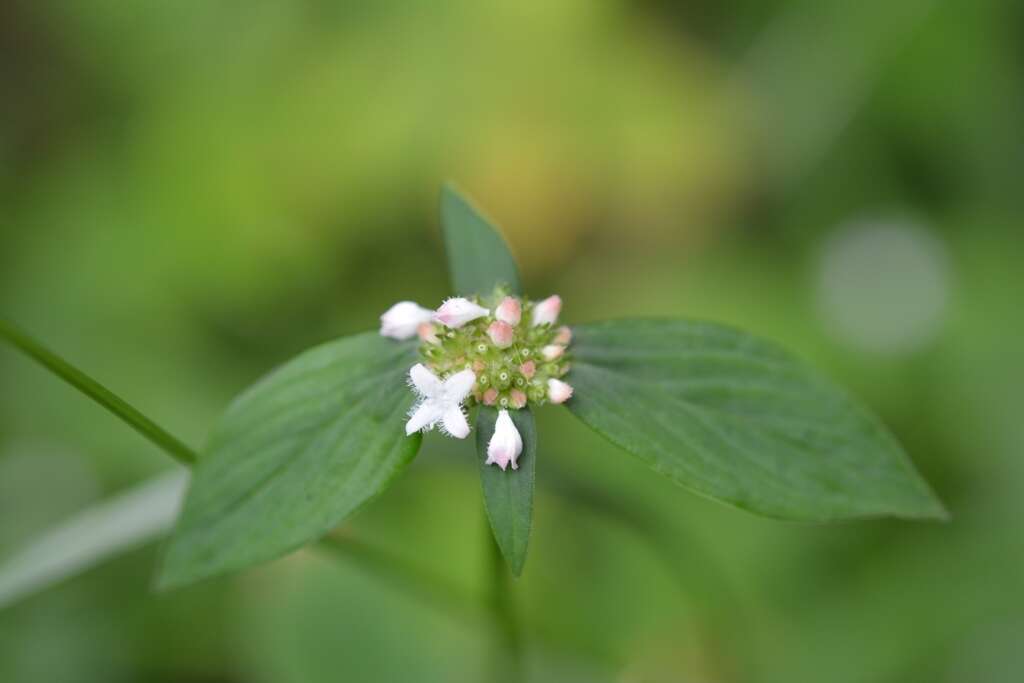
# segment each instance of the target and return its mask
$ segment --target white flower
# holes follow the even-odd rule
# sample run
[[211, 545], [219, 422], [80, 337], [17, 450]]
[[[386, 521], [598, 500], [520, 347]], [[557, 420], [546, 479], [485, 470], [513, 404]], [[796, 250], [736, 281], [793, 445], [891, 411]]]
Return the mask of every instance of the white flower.
[[489, 315], [490, 311], [478, 305], [467, 299], [459, 297], [448, 299], [433, 315], [434, 320], [450, 328], [459, 328], [471, 321], [481, 317]]
[[484, 464], [496, 464], [504, 471], [510, 464], [513, 470], [518, 468], [517, 460], [522, 451], [523, 445], [522, 439], [507, 410], [501, 410], [495, 424], [495, 429], [488, 445], [487, 458]]
[[409, 375], [412, 387], [421, 399], [411, 411], [406, 427], [407, 436], [421, 430], [428, 431], [440, 423], [443, 432], [453, 437], [462, 439], [469, 435], [470, 429], [461, 405], [470, 392], [476, 380], [474, 372], [468, 369], [459, 372], [442, 381], [423, 364], [416, 364], [410, 370]]
[[532, 326], [538, 326], [544, 324], [553, 324], [556, 322], [562, 306], [562, 299], [557, 295], [553, 295], [538, 303], [534, 306], [531, 320]]
[[564, 381], [552, 378], [548, 380], [548, 396], [550, 401], [555, 404], [561, 404], [568, 400], [573, 394], [573, 387]]
[[403, 301], [394, 305], [380, 317], [381, 327], [379, 333], [383, 336], [401, 340], [408, 339], [416, 335], [421, 324], [431, 322], [434, 312], [422, 307], [412, 301]]

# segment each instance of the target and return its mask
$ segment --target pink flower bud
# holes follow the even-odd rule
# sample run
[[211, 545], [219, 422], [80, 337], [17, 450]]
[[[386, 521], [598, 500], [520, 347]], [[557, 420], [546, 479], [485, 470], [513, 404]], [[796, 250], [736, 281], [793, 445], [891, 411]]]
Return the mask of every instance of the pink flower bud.
[[572, 330], [567, 326], [562, 326], [558, 331], [554, 341], [557, 344], [567, 346], [571, 343], [572, 337]]
[[420, 325], [416, 330], [421, 341], [432, 344], [439, 344], [440, 340], [436, 333], [436, 330], [433, 324], [426, 322]]
[[416, 335], [420, 325], [431, 320], [432, 312], [411, 301], [403, 301], [394, 305], [380, 317], [380, 334], [386, 337], [403, 340], [411, 338]]
[[516, 389], [510, 392], [511, 405], [516, 409], [523, 408], [527, 402], [527, 397], [525, 393], [520, 390]]
[[533, 360], [523, 363], [520, 367], [520, 371], [527, 380], [532, 379], [536, 372], [536, 364]]
[[565, 347], [560, 345], [547, 345], [542, 350], [542, 355], [546, 361], [553, 361], [561, 357], [564, 353]]
[[487, 458], [484, 464], [497, 464], [503, 471], [511, 464], [513, 470], [518, 468], [517, 460], [523, 449], [522, 439], [507, 410], [501, 410], [495, 424], [495, 429], [488, 445]]
[[553, 295], [535, 305], [532, 314], [532, 326], [538, 326], [544, 324], [553, 324], [556, 322], [562, 306], [562, 299], [557, 295]]
[[496, 404], [498, 396], [498, 391], [493, 388], [489, 388], [483, 395], [483, 403], [486, 405], [492, 406]]
[[501, 349], [507, 348], [513, 343], [514, 337], [514, 330], [512, 326], [505, 322], [499, 320], [494, 322], [489, 326], [487, 331], [488, 335], [495, 346]]
[[434, 320], [452, 329], [460, 328], [471, 321], [489, 314], [488, 309], [482, 307], [467, 299], [459, 297], [448, 299], [433, 315]]
[[513, 297], [505, 297], [495, 311], [495, 317], [499, 320], [513, 326], [518, 325], [521, 319], [521, 305], [519, 300]]
[[565, 382], [557, 379], [548, 379], [548, 395], [549, 399], [552, 403], [559, 404], [563, 403], [573, 396], [573, 390], [572, 386]]
[[483, 361], [479, 360], [474, 360], [472, 368], [477, 375], [480, 375], [485, 370], [487, 366]]

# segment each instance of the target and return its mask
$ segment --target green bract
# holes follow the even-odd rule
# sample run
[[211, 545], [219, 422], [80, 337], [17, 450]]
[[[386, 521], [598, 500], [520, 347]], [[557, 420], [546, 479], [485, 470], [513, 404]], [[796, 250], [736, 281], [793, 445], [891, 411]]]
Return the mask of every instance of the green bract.
[[[406, 436], [402, 426], [414, 399], [405, 383], [409, 368], [419, 360], [440, 380], [471, 368], [477, 379], [466, 405], [479, 404], [476, 440], [486, 509], [497, 544], [516, 575], [523, 569], [531, 521], [536, 458], [542, 456], [529, 407], [546, 403], [545, 381], [562, 378], [576, 390], [566, 405], [589, 426], [682, 487], [756, 513], [790, 520], [830, 520], [876, 515], [942, 519], [946, 512], [885, 427], [837, 387], [774, 345], [720, 325], [680, 320], [619, 321], [578, 326], [569, 331], [548, 322], [533, 325], [531, 302], [521, 298], [522, 316], [498, 345], [491, 328], [504, 295], [521, 296], [516, 264], [497, 230], [454, 189], [447, 187], [442, 195], [442, 223], [456, 295], [488, 311], [457, 325], [420, 324], [421, 347], [368, 334], [328, 344], [299, 357], [245, 392], [225, 414], [197, 465], [178, 526], [167, 552], [159, 584], [174, 586], [278, 557], [327, 533], [355, 509], [383, 490], [417, 453], [421, 435]], [[502, 470], [486, 463], [488, 444], [506, 406], [522, 445], [518, 469]], [[542, 349], [558, 342], [559, 357], [545, 360]], [[533, 361], [537, 367], [525, 373], [522, 364]], [[572, 390], [562, 384], [562, 401]]]

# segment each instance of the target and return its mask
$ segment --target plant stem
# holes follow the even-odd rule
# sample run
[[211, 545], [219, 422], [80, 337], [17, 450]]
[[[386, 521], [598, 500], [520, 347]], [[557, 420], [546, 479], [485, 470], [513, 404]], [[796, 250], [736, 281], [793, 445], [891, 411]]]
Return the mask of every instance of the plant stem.
[[0, 319], [0, 337], [78, 390], [108, 410], [154, 444], [185, 465], [193, 465], [198, 459], [194, 451], [98, 382], [73, 366], [7, 321]]
[[522, 642], [513, 602], [513, 581], [511, 573], [491, 530], [485, 518], [486, 543], [488, 556], [488, 567], [491, 579], [489, 600], [491, 610], [495, 617], [495, 644], [490, 665], [491, 671], [490, 680], [500, 683], [517, 683], [523, 680], [522, 659]]

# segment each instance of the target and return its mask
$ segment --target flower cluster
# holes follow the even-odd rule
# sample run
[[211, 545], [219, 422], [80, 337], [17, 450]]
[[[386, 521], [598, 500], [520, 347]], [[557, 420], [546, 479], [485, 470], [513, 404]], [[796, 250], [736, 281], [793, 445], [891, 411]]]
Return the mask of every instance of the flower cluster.
[[494, 435], [489, 443], [487, 463], [515, 469], [523, 443], [507, 411], [523, 408], [530, 404], [563, 403], [572, 396], [572, 387], [561, 379], [570, 369], [568, 348], [572, 338], [571, 328], [556, 325], [562, 303], [557, 294], [537, 303], [511, 296], [500, 287], [489, 299], [450, 298], [436, 312], [412, 302], [399, 302], [381, 316], [381, 335], [396, 339], [420, 338], [420, 362], [410, 370], [410, 385], [420, 399], [411, 412], [405, 430], [410, 434], [439, 426], [445, 434], [463, 439], [471, 432], [464, 411], [476, 403], [500, 408]]

